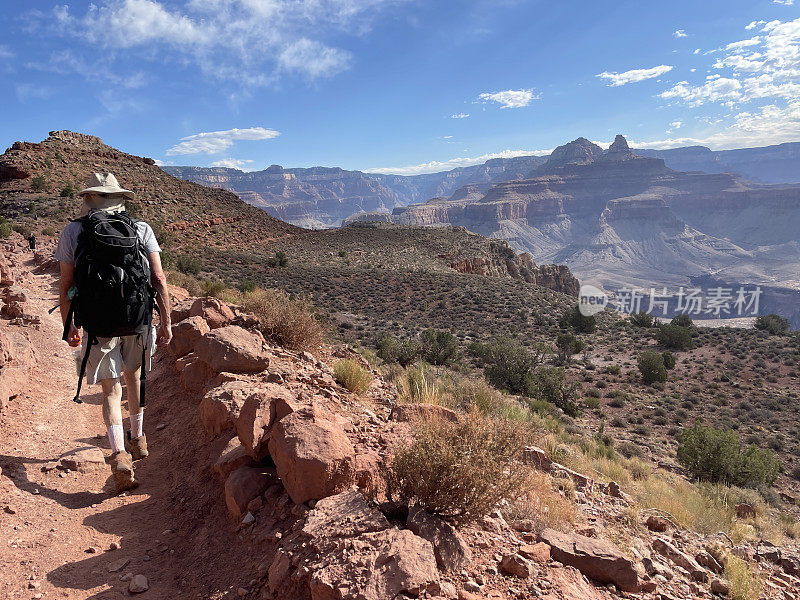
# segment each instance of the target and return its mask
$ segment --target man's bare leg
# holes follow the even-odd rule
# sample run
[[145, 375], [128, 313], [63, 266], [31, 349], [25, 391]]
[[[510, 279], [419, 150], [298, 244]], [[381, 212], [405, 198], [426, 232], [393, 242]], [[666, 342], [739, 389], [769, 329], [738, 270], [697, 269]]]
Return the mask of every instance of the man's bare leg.
[[110, 464], [116, 487], [119, 492], [134, 488], [139, 485], [134, 477], [132, 457], [125, 451], [121, 409], [122, 389], [119, 378], [100, 380], [103, 397], [103, 418], [107, 426], [108, 435], [112, 453]]
[[126, 384], [126, 396], [130, 418], [131, 428], [131, 453], [135, 461], [148, 456], [147, 443], [143, 431], [143, 424], [144, 410], [140, 403], [140, 378], [141, 368], [131, 371], [124, 371], [123, 373]]

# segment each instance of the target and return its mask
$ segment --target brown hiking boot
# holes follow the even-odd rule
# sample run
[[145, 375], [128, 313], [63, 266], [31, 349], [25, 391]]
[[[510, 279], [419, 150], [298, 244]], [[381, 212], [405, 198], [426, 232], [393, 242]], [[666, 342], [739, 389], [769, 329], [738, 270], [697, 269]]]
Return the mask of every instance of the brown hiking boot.
[[147, 446], [146, 436], [144, 434], [138, 438], [130, 440], [130, 453], [134, 461], [149, 457]]
[[138, 487], [139, 483], [134, 476], [133, 463], [131, 455], [127, 452], [121, 451], [111, 455], [110, 460], [110, 464], [115, 484], [118, 492], [122, 492], [128, 490]]

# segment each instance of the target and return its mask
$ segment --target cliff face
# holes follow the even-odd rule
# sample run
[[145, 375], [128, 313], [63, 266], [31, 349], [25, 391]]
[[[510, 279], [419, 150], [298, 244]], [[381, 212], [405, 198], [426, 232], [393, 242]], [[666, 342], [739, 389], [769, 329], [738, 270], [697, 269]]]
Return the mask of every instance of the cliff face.
[[[800, 186], [756, 184], [729, 173], [678, 172], [668, 168], [662, 158], [638, 156], [619, 135], [606, 153], [583, 137], [556, 149], [546, 162], [533, 170], [526, 179], [496, 184], [481, 195], [478, 189], [394, 210], [393, 220], [412, 225], [456, 224], [487, 236], [503, 237], [517, 250], [530, 252], [536, 261], [566, 263], [581, 279], [614, 287], [640, 282], [645, 285], [686, 283], [689, 276], [725, 270], [733, 278], [770, 281], [773, 276], [790, 283], [792, 267], [800, 258], [796, 242], [800, 223]], [[774, 256], [780, 255], [784, 266], [775, 267]]]

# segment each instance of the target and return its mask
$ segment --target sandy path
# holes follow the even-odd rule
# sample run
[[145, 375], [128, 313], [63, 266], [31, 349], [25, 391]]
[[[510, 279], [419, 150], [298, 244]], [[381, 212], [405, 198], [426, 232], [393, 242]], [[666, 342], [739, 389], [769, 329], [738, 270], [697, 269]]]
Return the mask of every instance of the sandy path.
[[[106, 455], [110, 455], [99, 404], [99, 386], [84, 387], [84, 405], [71, 402], [77, 380], [72, 350], [60, 340], [60, 323], [57, 311], [51, 316], [46, 313], [56, 302], [55, 278], [50, 274], [38, 274], [20, 284], [29, 296], [25, 311], [43, 319], [39, 330], [25, 327], [37, 352], [38, 364], [24, 392], [10, 402], [0, 415], [0, 465], [4, 471], [0, 481], [0, 598], [121, 598], [128, 595], [127, 585], [120, 577], [126, 573], [140, 573], [149, 578], [151, 589], [141, 597], [152, 598], [170, 597], [178, 592], [175, 561], [163, 559], [176, 551], [169, 544], [177, 538], [170, 530], [171, 516], [159, 500], [169, 496], [170, 482], [156, 475], [158, 458], [151, 457], [136, 464], [142, 486], [128, 495], [115, 496], [108, 466], [86, 475], [57, 469], [46, 471], [42, 468], [68, 450], [91, 445], [101, 447]], [[145, 430], [153, 445], [163, 433], [155, 430], [157, 423], [146, 419]], [[131, 562], [117, 572], [109, 572], [109, 565], [127, 558]], [[119, 543], [121, 549], [109, 550], [113, 542]]]

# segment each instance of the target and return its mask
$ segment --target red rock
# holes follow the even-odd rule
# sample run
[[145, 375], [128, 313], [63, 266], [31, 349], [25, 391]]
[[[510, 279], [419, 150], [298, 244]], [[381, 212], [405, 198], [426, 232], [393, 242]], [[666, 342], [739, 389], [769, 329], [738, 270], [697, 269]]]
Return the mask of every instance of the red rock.
[[740, 503], [736, 505], [735, 510], [737, 518], [741, 519], [748, 518], [756, 518], [756, 512], [755, 508], [751, 505], [747, 503]]
[[241, 467], [231, 472], [225, 482], [224, 490], [226, 505], [231, 516], [238, 521], [246, 512], [248, 504], [255, 498], [259, 496], [271, 485], [276, 482], [275, 474], [268, 469], [249, 467]]
[[437, 563], [442, 570], [446, 572], [458, 571], [472, 560], [472, 552], [468, 545], [456, 529], [451, 525], [435, 515], [431, 515], [416, 503], [410, 508], [406, 523], [407, 528], [417, 535], [429, 541], [433, 546]]
[[539, 542], [535, 544], [526, 544], [519, 547], [519, 554], [538, 563], [542, 564], [547, 563], [550, 559], [550, 549], [549, 545], [543, 542]]
[[547, 455], [545, 451], [538, 447], [534, 446], [527, 446], [523, 452], [523, 462], [529, 464], [542, 471], [547, 472], [551, 470], [552, 461]]
[[241, 467], [251, 465], [253, 461], [251, 457], [241, 443], [238, 437], [233, 437], [222, 451], [220, 455], [213, 465], [213, 469], [215, 473], [221, 481], [225, 481], [231, 472]]
[[215, 329], [223, 327], [227, 325], [235, 318], [235, 314], [229, 306], [218, 299], [213, 297], [205, 297], [195, 299], [189, 311], [189, 316], [200, 316], [206, 320], [211, 329]]
[[359, 451], [356, 455], [355, 461], [356, 479], [356, 483], [359, 488], [369, 495], [373, 495], [380, 489], [383, 482], [381, 472], [382, 459], [380, 454], [375, 451], [369, 451], [365, 452]]
[[331, 414], [324, 413], [320, 410], [302, 409], [287, 416], [273, 426], [268, 444], [269, 452], [276, 466], [278, 474], [287, 492], [295, 503], [301, 503], [313, 499], [318, 500], [345, 490], [353, 484], [355, 479], [354, 458], [355, 452], [352, 444], [344, 431]]
[[179, 300], [173, 303], [171, 310], [171, 322], [176, 325], [190, 316], [191, 307], [194, 302], [194, 298], [184, 298], [186, 299]]
[[716, 578], [712, 580], [710, 587], [712, 593], [724, 596], [727, 596], [730, 592], [730, 587], [727, 582]]
[[265, 387], [253, 391], [246, 399], [235, 421], [237, 434], [246, 451], [255, 458], [260, 459], [268, 454], [266, 438], [270, 428], [277, 418], [278, 409], [275, 405], [280, 404], [281, 408], [282, 418], [288, 414], [287, 409], [296, 406], [296, 399], [283, 387], [273, 384], [265, 384]]
[[269, 364], [269, 356], [266, 350], [266, 345], [261, 335], [236, 326], [228, 326], [213, 330], [200, 338], [195, 345], [195, 351], [199, 358], [208, 364], [214, 371], [221, 372], [225, 371], [234, 373], [253, 372], [259, 372], [265, 370]]
[[70, 451], [61, 456], [59, 463], [62, 468], [83, 473], [88, 473], [106, 468], [105, 458], [101, 449], [94, 446], [89, 446]]
[[665, 539], [659, 538], [654, 538], [652, 545], [653, 549], [670, 560], [677, 565], [688, 571], [693, 580], [703, 582], [708, 581], [708, 573], [694, 559], [678, 549]]
[[633, 562], [623, 555], [615, 546], [608, 542], [574, 534], [561, 533], [551, 529], [545, 529], [539, 538], [551, 547], [550, 552], [553, 559], [576, 568], [588, 577], [600, 583], [614, 583], [620, 590], [634, 592], [639, 590], [638, 575]]
[[664, 532], [668, 530], [670, 523], [665, 518], [654, 515], [650, 515], [647, 519], [645, 524], [649, 530], [657, 532]]
[[438, 405], [422, 403], [405, 403], [394, 406], [391, 411], [390, 419], [402, 422], [408, 422], [416, 419], [425, 420], [431, 420], [435, 419], [453, 422], [458, 422], [458, 416], [456, 412], [448, 408]]
[[2, 255], [0, 255], [0, 286], [10, 286], [14, 284], [15, 280], [14, 273], [10, 264], [8, 260]]
[[535, 568], [532, 562], [518, 554], [507, 554], [502, 557], [500, 564], [500, 570], [506, 574], [515, 576], [522, 579], [527, 579], [535, 574]]
[[169, 345], [169, 349], [174, 356], [179, 358], [193, 351], [196, 344], [201, 337], [211, 330], [205, 320], [201, 317], [195, 316], [186, 319], [177, 324], [172, 326], [172, 330], [173, 338]]
[[198, 358], [193, 352], [176, 362], [177, 367], [179, 362], [183, 361], [183, 367], [180, 373], [180, 382], [182, 387], [188, 391], [199, 392], [205, 388], [211, 378], [215, 376], [216, 372], [206, 363]]
[[384, 515], [368, 501], [362, 492], [356, 489], [352, 489], [323, 499], [317, 502], [314, 508], [309, 512], [302, 530], [303, 534], [310, 539], [311, 545], [319, 550], [336, 538], [352, 537], [367, 533], [381, 531], [389, 528], [390, 524]]
[[27, 301], [27, 296], [24, 290], [20, 286], [14, 285], [10, 285], [7, 287], [2, 288], [2, 299], [7, 302], [18, 302], [23, 303]]
[[17, 165], [6, 163], [2, 163], [0, 166], [0, 181], [9, 180], [18, 180], [30, 178], [31, 174], [29, 170]]
[[252, 386], [249, 382], [237, 381], [230, 381], [210, 390], [202, 399], [199, 406], [199, 414], [200, 420], [205, 430], [212, 435], [217, 435], [229, 429], [235, 429], [235, 425], [246, 400], [252, 393]]

